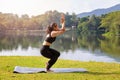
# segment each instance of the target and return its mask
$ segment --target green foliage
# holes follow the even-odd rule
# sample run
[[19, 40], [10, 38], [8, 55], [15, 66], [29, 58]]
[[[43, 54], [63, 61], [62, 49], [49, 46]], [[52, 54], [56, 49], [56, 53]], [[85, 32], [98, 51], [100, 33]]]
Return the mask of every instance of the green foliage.
[[98, 30], [98, 28], [100, 24], [100, 18], [95, 16], [96, 15], [94, 15], [90, 17], [88, 16], [89, 17], [84, 17], [79, 20], [78, 28], [78, 32], [83, 33], [81, 34], [86, 34], [87, 33], [88, 34], [95, 33], [95, 35]]
[[[4, 13], [0, 13], [0, 32], [5, 32], [7, 30], [42, 30], [46, 29], [47, 26], [53, 22], [57, 22], [55, 23], [60, 24], [60, 20], [61, 12], [59, 12], [55, 10], [53, 11], [48, 11], [43, 14], [35, 16], [30, 17], [26, 14], [25, 14], [20, 17], [17, 15], [10, 13], [8, 14]], [[66, 25], [67, 27], [71, 27], [72, 25], [77, 23], [77, 18], [75, 14], [69, 15], [69, 13], [67, 13], [65, 14], [66, 20]]]
[[80, 33], [84, 33], [82, 32], [87, 33], [88, 33], [88, 34], [92, 32], [92, 33], [96, 34], [97, 33], [106, 33], [104, 34], [108, 33], [112, 35], [112, 36], [115, 35], [120, 35], [120, 11], [115, 11], [117, 12], [112, 12], [108, 14], [102, 15], [99, 17], [98, 17], [94, 15], [90, 16], [92, 17], [87, 16], [89, 17], [84, 17], [80, 19], [79, 18], [78, 31]]
[[66, 18], [66, 26], [70, 28], [73, 23], [72, 19], [71, 21], [72, 16], [70, 15], [68, 14], [70, 13], [66, 13], [65, 20]]
[[105, 27], [106, 29], [106, 33], [109, 32], [113, 34], [114, 35], [119, 35], [120, 33], [120, 11], [116, 11], [118, 12], [113, 12], [106, 15], [106, 17], [102, 19], [101, 23], [101, 27]]

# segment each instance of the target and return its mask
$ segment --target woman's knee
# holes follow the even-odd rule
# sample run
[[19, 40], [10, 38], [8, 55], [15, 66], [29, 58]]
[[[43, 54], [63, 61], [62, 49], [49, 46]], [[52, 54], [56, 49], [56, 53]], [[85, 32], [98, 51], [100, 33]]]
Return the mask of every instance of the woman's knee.
[[60, 52], [57, 52], [57, 55], [55, 56], [59, 57], [60, 56]]
[[60, 55], [60, 54], [61, 53], [57, 52], [53, 55], [55, 56], [52, 56], [53, 59], [57, 59]]
[[53, 53], [54, 53], [55, 57], [57, 57], [57, 59], [60, 55], [60, 52], [55, 50]]

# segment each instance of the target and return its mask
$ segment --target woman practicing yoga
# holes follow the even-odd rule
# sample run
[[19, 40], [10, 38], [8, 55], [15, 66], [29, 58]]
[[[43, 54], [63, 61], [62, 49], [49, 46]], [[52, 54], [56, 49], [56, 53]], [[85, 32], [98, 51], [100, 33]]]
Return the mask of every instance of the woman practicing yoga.
[[48, 26], [47, 31], [46, 39], [44, 40], [43, 45], [40, 51], [41, 52], [41, 56], [42, 55], [45, 57], [51, 59], [47, 62], [46, 67], [46, 71], [49, 72], [53, 72], [53, 71], [49, 69], [51, 68], [54, 63], [55, 65], [55, 63], [60, 55], [60, 51], [59, 53], [57, 50], [50, 48], [50, 46], [56, 39], [56, 37], [64, 33], [65, 31], [65, 18], [63, 14], [61, 16], [60, 24], [61, 22], [61, 27], [60, 29], [56, 23], [52, 23], [52, 24]]

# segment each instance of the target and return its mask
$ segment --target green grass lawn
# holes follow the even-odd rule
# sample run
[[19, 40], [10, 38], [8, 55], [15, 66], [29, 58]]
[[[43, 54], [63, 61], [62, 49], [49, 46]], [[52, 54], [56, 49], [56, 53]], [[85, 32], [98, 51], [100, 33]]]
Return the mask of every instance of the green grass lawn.
[[55, 65], [52, 67], [57, 68], [85, 68], [89, 71], [85, 73], [81, 72], [65, 73], [43, 73], [27, 74], [19, 74], [13, 73], [14, 67], [17, 66], [22, 66], [44, 68], [45, 64], [45, 63], [49, 60], [43, 57], [39, 57], [33, 56], [35, 57], [29, 56], [0, 56], [0, 80], [120, 80], [120, 64], [115, 63], [111, 63], [95, 62], [82, 62], [78, 61], [64, 60], [59, 59]]

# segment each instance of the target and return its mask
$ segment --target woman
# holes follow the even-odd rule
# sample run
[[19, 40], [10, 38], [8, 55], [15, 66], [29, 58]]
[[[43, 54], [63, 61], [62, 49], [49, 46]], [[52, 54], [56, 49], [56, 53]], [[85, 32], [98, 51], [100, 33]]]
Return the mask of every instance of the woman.
[[56, 37], [64, 33], [65, 31], [65, 18], [63, 14], [61, 17], [61, 24], [62, 26], [60, 30], [58, 26], [56, 23], [52, 23], [52, 24], [48, 26], [47, 30], [47, 34], [46, 38], [43, 43], [43, 45], [40, 51], [43, 56], [50, 59], [47, 63], [46, 66], [46, 71], [49, 72], [53, 72], [53, 71], [49, 69], [53, 66], [53, 63], [54, 65], [60, 55], [60, 52], [59, 52], [54, 49], [50, 48], [50, 46], [56, 39]]

